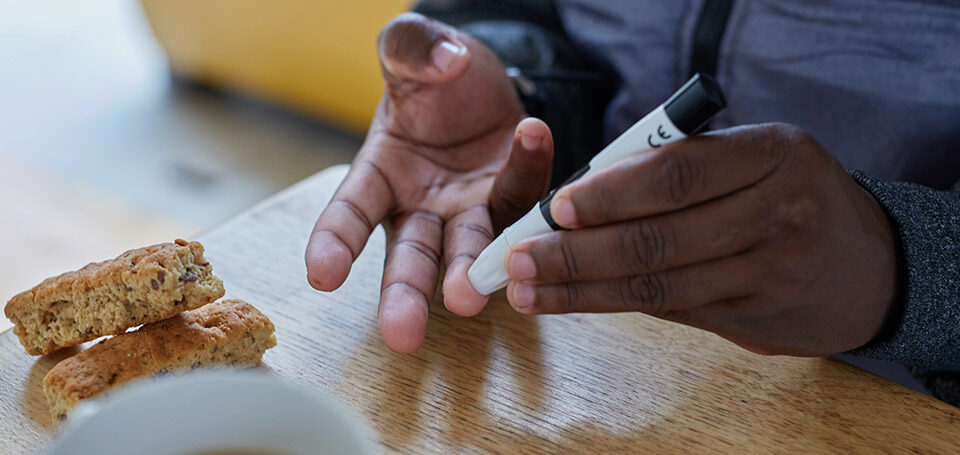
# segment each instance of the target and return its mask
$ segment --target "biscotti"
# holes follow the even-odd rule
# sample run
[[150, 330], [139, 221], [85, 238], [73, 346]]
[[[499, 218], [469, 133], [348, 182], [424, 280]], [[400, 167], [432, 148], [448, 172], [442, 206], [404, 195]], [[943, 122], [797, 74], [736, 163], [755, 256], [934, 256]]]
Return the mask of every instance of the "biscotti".
[[35, 355], [45, 354], [103, 336], [121, 333], [128, 328], [169, 318], [183, 311], [193, 309], [214, 301], [225, 294], [221, 280], [213, 275], [211, 265], [203, 256], [204, 249], [200, 243], [178, 240], [173, 242], [127, 251], [115, 259], [87, 265], [79, 270], [48, 279], [31, 289], [14, 296], [6, 305], [5, 314], [15, 325], [14, 332], [28, 353]]
[[93, 397], [110, 388], [139, 377], [152, 375], [160, 372], [207, 366], [245, 366], [258, 364], [266, 350], [276, 345], [273, 323], [253, 306], [240, 300], [224, 300], [193, 310], [184, 312], [170, 319], [145, 325], [138, 330], [122, 334], [103, 341], [57, 364], [44, 378], [43, 389], [55, 419], [64, 419], [68, 412], [81, 400]]

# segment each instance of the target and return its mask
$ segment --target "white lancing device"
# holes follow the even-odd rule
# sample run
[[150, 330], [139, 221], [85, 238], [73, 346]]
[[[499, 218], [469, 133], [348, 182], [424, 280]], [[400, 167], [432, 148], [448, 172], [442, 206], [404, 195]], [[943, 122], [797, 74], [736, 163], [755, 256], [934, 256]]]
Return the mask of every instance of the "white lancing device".
[[[712, 117], [727, 105], [719, 85], [707, 75], [697, 74], [665, 102], [636, 123], [591, 159], [587, 166], [579, 170], [557, 188], [573, 181], [611, 167], [620, 160], [685, 138], [692, 135], [709, 122]], [[556, 188], [518, 221], [507, 228], [483, 250], [467, 273], [471, 285], [482, 295], [488, 295], [506, 286], [509, 278], [505, 268], [505, 257], [513, 244], [529, 237], [564, 229], [555, 223], [550, 212], [550, 202]]]

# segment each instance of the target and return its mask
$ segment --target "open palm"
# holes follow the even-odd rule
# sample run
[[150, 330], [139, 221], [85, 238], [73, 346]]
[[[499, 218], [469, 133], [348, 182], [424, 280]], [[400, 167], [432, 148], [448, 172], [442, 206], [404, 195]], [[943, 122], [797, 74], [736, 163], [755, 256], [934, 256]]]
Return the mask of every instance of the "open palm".
[[474, 291], [465, 273], [481, 250], [492, 240], [493, 234], [532, 206], [547, 187], [553, 143], [546, 125], [535, 119], [523, 120], [525, 114], [499, 60], [490, 50], [472, 38], [448, 26], [414, 14], [404, 14], [385, 26], [379, 40], [380, 57], [387, 89], [365, 141], [343, 183], [317, 221], [305, 254], [310, 285], [326, 292], [340, 287], [375, 226], [381, 222], [387, 231], [387, 249], [379, 311], [380, 328], [387, 346], [399, 352], [414, 351], [424, 337], [429, 303], [435, 291], [442, 264], [447, 264], [443, 290], [445, 307], [460, 315], [473, 315], [481, 310], [487, 299]]

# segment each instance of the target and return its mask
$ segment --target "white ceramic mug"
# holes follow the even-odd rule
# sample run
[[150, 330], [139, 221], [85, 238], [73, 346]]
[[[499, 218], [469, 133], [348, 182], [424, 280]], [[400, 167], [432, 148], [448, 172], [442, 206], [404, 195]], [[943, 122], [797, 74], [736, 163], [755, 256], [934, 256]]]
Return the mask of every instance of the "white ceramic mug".
[[245, 372], [196, 372], [180, 377], [167, 377], [139, 382], [101, 400], [85, 403], [76, 409], [50, 448], [50, 455], [111, 454], [167, 455], [240, 454], [302, 455], [311, 454], [378, 454], [367, 427], [334, 401], [305, 388], [289, 384], [269, 375]]

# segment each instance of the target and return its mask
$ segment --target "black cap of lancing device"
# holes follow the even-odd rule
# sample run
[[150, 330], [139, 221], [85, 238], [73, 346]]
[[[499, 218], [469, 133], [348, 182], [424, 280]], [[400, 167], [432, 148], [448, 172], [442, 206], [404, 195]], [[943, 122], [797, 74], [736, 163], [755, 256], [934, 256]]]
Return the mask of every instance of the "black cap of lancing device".
[[664, 108], [667, 115], [677, 128], [687, 136], [691, 136], [707, 124], [715, 114], [726, 107], [726, 102], [719, 84], [711, 77], [703, 73], [697, 73], [669, 99], [664, 104]]

